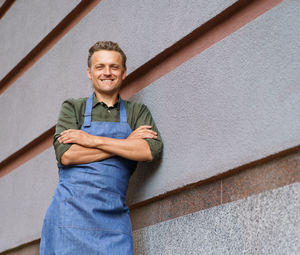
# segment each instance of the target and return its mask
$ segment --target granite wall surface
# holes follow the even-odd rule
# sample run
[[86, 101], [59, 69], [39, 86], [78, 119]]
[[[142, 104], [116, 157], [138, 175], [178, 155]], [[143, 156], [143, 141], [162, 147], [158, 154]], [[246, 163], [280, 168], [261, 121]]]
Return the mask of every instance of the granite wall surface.
[[288, 254], [295, 255], [300, 253], [300, 184], [296, 183], [244, 199], [211, 208], [183, 216], [134, 231], [134, 250], [135, 254], [155, 255], [162, 254], [179, 255], [206, 254], [210, 255], [221, 254], [265, 254], [263, 255]]

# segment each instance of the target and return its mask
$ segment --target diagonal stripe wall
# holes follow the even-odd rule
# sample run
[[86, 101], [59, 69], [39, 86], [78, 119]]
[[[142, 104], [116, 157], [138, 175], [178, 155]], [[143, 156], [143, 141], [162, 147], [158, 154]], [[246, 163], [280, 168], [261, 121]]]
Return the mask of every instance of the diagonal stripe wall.
[[[189, 184], [205, 180], [246, 164], [292, 148], [298, 149], [300, 122], [296, 111], [299, 107], [299, 74], [299, 46], [297, 21], [300, 4], [293, 0], [279, 1], [274, 0], [256, 1], [217, 1], [175, 1], [171, 4], [166, 1], [136, 1], [133, 6], [132, 1], [92, 1], [93, 5], [88, 6], [88, 1], [59, 1], [59, 5], [51, 1], [32, 1], [28, 7], [24, 1], [16, 1], [0, 20], [1, 33], [7, 34], [1, 44], [1, 78], [0, 115], [2, 122], [0, 161], [0, 191], [2, 195], [0, 202], [6, 209], [1, 211], [0, 252], [39, 238], [42, 220], [56, 185], [57, 175], [51, 137], [61, 103], [66, 98], [90, 95], [91, 89], [85, 75], [87, 48], [96, 41], [104, 39], [117, 41], [127, 54], [129, 75], [122, 92], [123, 97], [145, 102], [149, 106], [164, 139], [165, 147], [162, 161], [152, 164], [142, 164], [131, 181], [128, 202], [133, 205]], [[18, 14], [27, 17], [27, 21], [12, 19]], [[65, 17], [75, 9], [77, 12], [63, 23]], [[24, 43], [18, 47], [21, 38]]]

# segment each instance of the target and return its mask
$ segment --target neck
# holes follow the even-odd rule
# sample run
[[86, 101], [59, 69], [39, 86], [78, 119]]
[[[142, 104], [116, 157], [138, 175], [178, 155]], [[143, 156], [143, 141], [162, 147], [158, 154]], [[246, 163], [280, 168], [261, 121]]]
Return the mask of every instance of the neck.
[[96, 91], [95, 92], [96, 97], [99, 102], [103, 102], [109, 107], [114, 106], [118, 99], [118, 94], [119, 94], [118, 92], [111, 95], [109, 94], [110, 95], [100, 93]]

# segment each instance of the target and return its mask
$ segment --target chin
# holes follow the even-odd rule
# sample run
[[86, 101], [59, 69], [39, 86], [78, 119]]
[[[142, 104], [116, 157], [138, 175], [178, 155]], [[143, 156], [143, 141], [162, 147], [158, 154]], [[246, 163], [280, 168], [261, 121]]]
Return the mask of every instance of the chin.
[[114, 95], [114, 94], [119, 92], [119, 89], [99, 89], [97, 90], [100, 94], [113, 95]]

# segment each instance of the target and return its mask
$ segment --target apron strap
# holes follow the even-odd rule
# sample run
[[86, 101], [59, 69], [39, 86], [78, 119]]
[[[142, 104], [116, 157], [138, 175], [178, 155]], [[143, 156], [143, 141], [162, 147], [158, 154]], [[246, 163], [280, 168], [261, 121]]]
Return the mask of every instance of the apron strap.
[[94, 93], [92, 93], [92, 94], [88, 99], [86, 103], [86, 107], [84, 115], [84, 121], [83, 126], [86, 127], [90, 127], [91, 125], [91, 118], [92, 108]]
[[[92, 108], [94, 93], [88, 98], [88, 99], [86, 103], [86, 107], [84, 115], [84, 121], [83, 126], [86, 127], [90, 127], [91, 125], [91, 120]], [[123, 101], [120, 96], [120, 122], [123, 123], [127, 123], [127, 114], [125, 106]]]
[[120, 96], [120, 122], [123, 123], [127, 123], [127, 117], [126, 108], [125, 108], [123, 100], [122, 100]]

